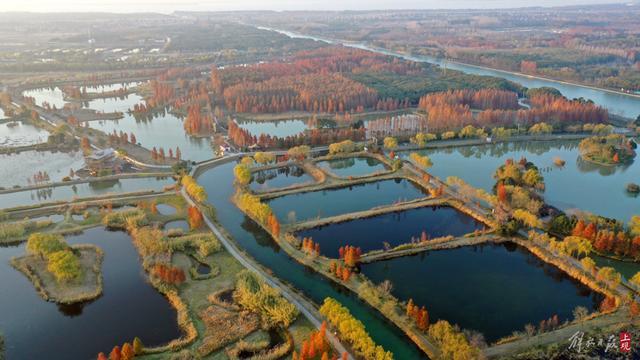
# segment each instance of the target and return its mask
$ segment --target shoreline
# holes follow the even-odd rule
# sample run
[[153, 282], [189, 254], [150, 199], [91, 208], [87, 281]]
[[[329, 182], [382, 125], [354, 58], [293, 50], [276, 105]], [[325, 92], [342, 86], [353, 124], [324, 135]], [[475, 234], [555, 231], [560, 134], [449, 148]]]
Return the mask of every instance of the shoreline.
[[[330, 44], [335, 44], [379, 53], [390, 56], [406, 58], [407, 56], [414, 57], [425, 57], [435, 60], [443, 60], [455, 64], [472, 67], [484, 70], [494, 71], [520, 77], [552, 82], [571, 86], [575, 86], [592, 90], [607, 92], [612, 94], [628, 96], [634, 98], [640, 99], [640, 95], [626, 93], [616, 90], [598, 87], [590, 85], [535, 75], [530, 75], [513, 71], [505, 70], [467, 63], [456, 60], [448, 60], [433, 56], [423, 55], [416, 55], [404, 53], [389, 49], [379, 48], [363, 43], [352, 42], [347, 40], [334, 39], [318, 36], [305, 34], [293, 31], [273, 28], [267, 26], [255, 25], [251, 25], [261, 30], [273, 31], [294, 38], [305, 38], [312, 39]], [[423, 59], [422, 61], [440, 66], [439, 64]], [[455, 70], [465, 73], [467, 72], [460, 70]]]

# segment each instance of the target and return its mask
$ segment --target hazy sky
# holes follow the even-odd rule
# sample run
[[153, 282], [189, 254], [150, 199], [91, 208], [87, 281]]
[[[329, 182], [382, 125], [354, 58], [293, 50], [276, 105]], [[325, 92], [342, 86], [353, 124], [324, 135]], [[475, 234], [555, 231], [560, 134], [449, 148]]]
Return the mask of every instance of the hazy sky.
[[422, 9], [445, 8], [494, 8], [540, 6], [552, 6], [586, 4], [617, 3], [625, 2], [621, 0], [538, 0], [534, 1], [526, 0], [451, 0], [447, 1], [437, 0], [186, 0], [182, 1], [178, 0], [0, 0], [0, 11], [31, 11], [35, 12], [70, 11], [80, 12], [91, 11], [118, 12], [135, 12], [146, 11], [168, 13], [177, 10], [198, 10], [202, 11], [233, 10], [343, 10], [370, 9]]

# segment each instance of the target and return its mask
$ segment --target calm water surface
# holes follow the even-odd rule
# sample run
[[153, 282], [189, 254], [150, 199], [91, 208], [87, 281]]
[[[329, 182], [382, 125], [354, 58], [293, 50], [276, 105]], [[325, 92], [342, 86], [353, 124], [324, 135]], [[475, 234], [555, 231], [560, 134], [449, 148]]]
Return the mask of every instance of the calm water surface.
[[294, 136], [304, 132], [305, 130], [309, 128], [305, 121], [297, 119], [290, 120], [270, 121], [239, 121], [238, 124], [241, 128], [248, 130], [251, 134], [258, 137], [262, 134], [278, 137]]
[[63, 152], [39, 151], [25, 151], [16, 154], [6, 155], [0, 153], [0, 186], [9, 188], [15, 185], [25, 186], [29, 184], [28, 179], [32, 179], [33, 175], [40, 171], [48, 173], [51, 180], [55, 182], [61, 181], [63, 177], [68, 176], [71, 169], [78, 170], [84, 166], [84, 158], [81, 151]]
[[527, 322], [535, 325], [557, 313], [561, 322], [572, 318], [572, 311], [577, 306], [584, 306], [591, 310], [595, 310], [602, 297], [556, 268], [540, 260], [525, 249], [513, 244], [490, 244], [478, 246], [433, 251], [414, 256], [405, 257], [361, 265], [362, 272], [376, 284], [389, 279], [393, 285], [392, 293], [401, 300], [412, 298], [416, 304], [426, 306], [432, 323], [441, 318], [465, 328], [481, 331], [489, 342], [510, 334], [515, 330], [523, 330]]
[[[544, 195], [546, 202], [563, 210], [571, 211], [579, 209], [626, 222], [635, 214], [640, 214], [640, 197], [632, 196], [626, 192], [626, 185], [631, 182], [640, 183], [640, 159], [630, 164], [614, 167], [603, 167], [582, 160], [579, 156], [578, 141], [552, 141], [550, 142], [519, 142], [456, 148], [423, 150], [419, 153], [431, 156], [434, 165], [429, 171], [445, 180], [447, 176], [457, 176], [472, 185], [490, 191], [495, 183], [493, 176], [495, 169], [510, 158], [518, 159], [525, 157], [541, 168], [547, 186]], [[552, 164], [556, 156], [566, 161], [566, 165], [562, 169]], [[409, 156], [404, 151], [400, 156]]]
[[266, 190], [285, 187], [298, 184], [307, 183], [311, 183], [315, 181], [314, 178], [309, 175], [300, 167], [294, 165], [290, 166], [286, 166], [268, 170], [264, 170], [253, 173], [250, 185], [252, 190]]
[[289, 223], [319, 217], [333, 216], [353, 212], [366, 210], [378, 206], [391, 204], [395, 202], [411, 200], [427, 196], [426, 192], [410, 181], [403, 179], [391, 179], [366, 183], [344, 188], [330, 189], [319, 191], [294, 194], [267, 201], [278, 218], [282, 223]]
[[0, 208], [8, 208], [27, 205], [31, 205], [43, 202], [64, 201], [68, 201], [74, 198], [88, 197], [101, 195], [149, 190], [161, 191], [165, 186], [174, 184], [174, 180], [170, 178], [159, 179], [155, 178], [133, 178], [85, 183], [72, 185], [61, 186], [36, 190], [29, 190], [3, 194], [0, 194]]
[[25, 245], [0, 248], [0, 307], [2, 311], [0, 318], [0, 328], [5, 338], [6, 354], [8, 359], [93, 359], [100, 351], [107, 353], [115, 346], [131, 340], [138, 335], [146, 346], [160, 345], [180, 336], [181, 331], [177, 325], [176, 313], [165, 298], [147, 283], [137, 254], [128, 235], [123, 232], [110, 232], [100, 228], [93, 228], [80, 235], [66, 237], [70, 244], [95, 244], [104, 251], [103, 272], [104, 294], [94, 301], [79, 305], [61, 306], [42, 300], [28, 279], [9, 265], [9, 258], [25, 254]]
[[[31, 145], [46, 142], [48, 138], [49, 134], [46, 130], [40, 129], [32, 125], [19, 122], [6, 123], [0, 124], [0, 147], [11, 147]], [[2, 118], [1, 114], [0, 118]]]
[[339, 159], [335, 159], [317, 162], [316, 165], [321, 168], [340, 177], [360, 176], [369, 175], [376, 173], [383, 172], [390, 169], [386, 165], [377, 159], [366, 157], [350, 157], [352, 158]]
[[322, 254], [332, 258], [338, 258], [338, 251], [341, 246], [349, 245], [359, 247], [365, 252], [373, 250], [384, 249], [384, 243], [388, 243], [392, 247], [419, 239], [423, 231], [431, 238], [450, 235], [459, 236], [472, 232], [477, 229], [482, 229], [483, 225], [479, 223], [472, 218], [450, 207], [426, 207], [422, 208], [390, 213], [363, 219], [348, 221], [305, 230], [297, 233], [297, 237], [311, 237], [320, 244]]
[[317, 304], [321, 304], [325, 297], [332, 297], [336, 299], [349, 309], [354, 316], [365, 324], [367, 330], [376, 343], [393, 352], [396, 359], [418, 359], [426, 357], [398, 328], [388, 322], [378, 313], [359, 300], [349, 292], [337, 286], [320, 275], [298, 263], [281, 250], [271, 237], [241, 212], [229, 201], [234, 192], [233, 183], [233, 168], [236, 164], [231, 162], [211, 169], [198, 177], [198, 182], [204, 186], [209, 196], [209, 202], [215, 206], [218, 220], [239, 244], [241, 248], [245, 250], [255, 259], [264, 266], [272, 270], [275, 276], [291, 284], [311, 299]]

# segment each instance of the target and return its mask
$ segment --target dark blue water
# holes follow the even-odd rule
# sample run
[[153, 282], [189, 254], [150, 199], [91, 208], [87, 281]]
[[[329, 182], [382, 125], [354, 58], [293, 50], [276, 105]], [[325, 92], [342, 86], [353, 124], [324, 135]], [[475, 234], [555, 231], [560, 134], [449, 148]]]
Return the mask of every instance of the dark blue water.
[[282, 223], [287, 223], [320, 217], [334, 216], [351, 212], [361, 211], [383, 205], [388, 205], [396, 202], [411, 200], [428, 196], [425, 192], [415, 184], [405, 179], [393, 179], [391, 180], [377, 181], [341, 188], [295, 194], [273, 199], [268, 202], [275, 214]]
[[472, 232], [477, 229], [482, 229], [483, 225], [472, 218], [450, 207], [424, 207], [422, 208], [390, 213], [368, 218], [330, 224], [320, 227], [304, 230], [297, 233], [297, 237], [312, 237], [314, 241], [319, 243], [323, 255], [334, 258], [338, 258], [340, 246], [349, 245], [359, 247], [365, 252], [384, 248], [384, 242], [388, 243], [391, 247], [410, 242], [414, 239], [420, 239], [423, 231], [431, 238], [449, 235], [460, 236]]
[[522, 330], [527, 323], [536, 325], [557, 313], [561, 322], [572, 318], [572, 311], [577, 306], [584, 306], [591, 310], [595, 310], [602, 297], [555, 267], [543, 262], [525, 249], [514, 244], [489, 244], [479, 246], [433, 251], [416, 255], [361, 265], [361, 271], [376, 284], [389, 279], [393, 285], [392, 293], [401, 300], [413, 299], [416, 304], [426, 306], [432, 323], [438, 319], [444, 319], [463, 328], [481, 331], [489, 342], [511, 334], [515, 330]]
[[253, 173], [250, 185], [252, 190], [268, 190], [296, 185], [296, 184], [311, 183], [315, 180], [301, 168], [293, 165], [294, 166], [286, 166], [273, 169], [260, 171]]
[[8, 359], [93, 359], [101, 351], [107, 353], [115, 346], [131, 341], [138, 335], [146, 346], [161, 345], [181, 336], [181, 332], [177, 324], [176, 312], [164, 297], [147, 282], [138, 255], [128, 235], [123, 232], [112, 232], [99, 228], [93, 228], [79, 235], [66, 237], [68, 244], [95, 244], [104, 251], [103, 269], [104, 291], [102, 296], [86, 304], [61, 306], [45, 301], [38, 295], [31, 282], [21, 273], [12, 268], [9, 263], [10, 258], [25, 254], [25, 245], [10, 247], [0, 247], [0, 330], [5, 337], [6, 355]]
[[346, 290], [298, 263], [281, 250], [268, 233], [263, 230], [241, 212], [229, 201], [234, 192], [233, 183], [234, 179], [233, 168], [236, 164], [232, 162], [210, 169], [198, 177], [198, 182], [204, 186], [209, 196], [209, 202], [216, 207], [218, 220], [244, 250], [265, 267], [273, 271], [274, 275], [292, 285], [317, 304], [321, 304], [326, 297], [334, 298], [347, 307], [354, 316], [364, 323], [368, 332], [376, 343], [393, 352], [396, 359], [417, 359], [426, 357], [398, 328], [391, 324], [377, 312]]

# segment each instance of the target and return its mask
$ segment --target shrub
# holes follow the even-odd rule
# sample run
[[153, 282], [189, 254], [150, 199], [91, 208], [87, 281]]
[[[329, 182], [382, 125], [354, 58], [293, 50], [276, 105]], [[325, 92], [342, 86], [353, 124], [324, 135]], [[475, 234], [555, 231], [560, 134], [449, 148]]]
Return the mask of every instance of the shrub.
[[282, 326], [286, 328], [295, 320], [298, 315], [298, 311], [296, 307], [285, 299], [281, 295], [277, 290], [268, 285], [254, 273], [244, 270], [237, 275], [236, 289], [233, 295], [236, 302], [246, 309], [259, 314], [264, 327], [268, 328], [272, 328], [276, 326]]
[[31, 235], [28, 239], [26, 248], [28, 253], [46, 258], [51, 254], [57, 252], [66, 250], [69, 248], [64, 239], [61, 235], [40, 233], [36, 233]]
[[82, 275], [82, 269], [78, 257], [69, 249], [58, 251], [49, 254], [48, 259], [47, 270], [53, 274], [58, 281], [69, 281], [77, 278]]

